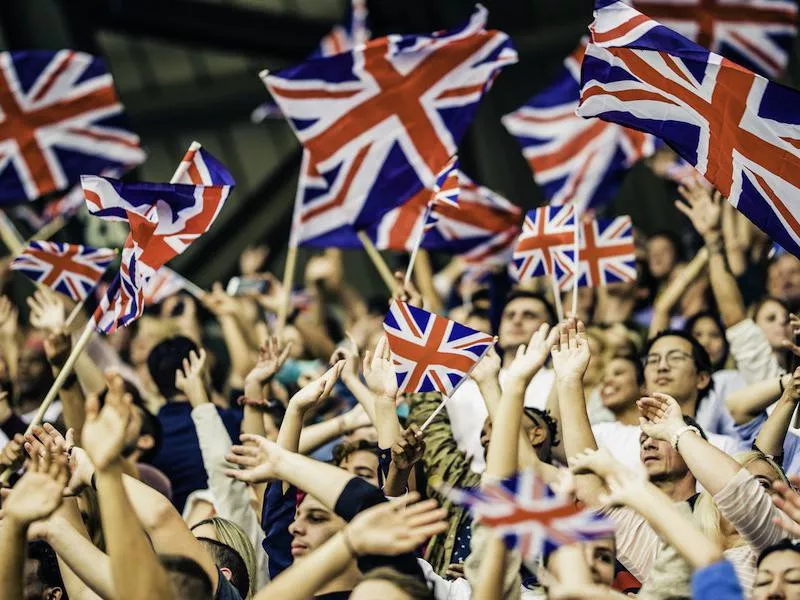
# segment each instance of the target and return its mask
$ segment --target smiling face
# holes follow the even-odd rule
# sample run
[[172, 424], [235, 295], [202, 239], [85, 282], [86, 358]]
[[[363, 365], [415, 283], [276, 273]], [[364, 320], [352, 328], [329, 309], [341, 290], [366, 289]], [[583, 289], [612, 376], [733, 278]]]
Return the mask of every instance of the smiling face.
[[290, 525], [288, 531], [292, 536], [291, 553], [296, 563], [321, 546], [328, 540], [345, 527], [345, 521], [329, 510], [320, 502], [308, 494], [296, 510], [295, 519]]
[[600, 397], [604, 406], [613, 412], [620, 412], [635, 403], [641, 395], [636, 373], [636, 367], [630, 360], [619, 358], [614, 358], [608, 364], [605, 369], [601, 383], [600, 392]]
[[767, 280], [766, 285], [769, 295], [776, 297], [790, 304], [790, 306], [796, 307], [797, 303], [800, 298], [800, 261], [792, 255], [787, 253], [776, 259], [769, 267], [767, 271]]
[[692, 353], [692, 344], [688, 340], [676, 335], [667, 335], [653, 342], [645, 359], [645, 388], [648, 393], [659, 392], [673, 396], [679, 404], [683, 405], [696, 400], [698, 393], [709, 385], [710, 377], [708, 373], [698, 371]]
[[790, 550], [771, 552], [760, 564], [758, 570], [752, 596], [753, 600], [800, 600], [800, 553]]
[[789, 313], [782, 304], [773, 300], [766, 300], [761, 305], [755, 315], [754, 321], [762, 330], [771, 346], [774, 350], [781, 348], [781, 343], [787, 339], [791, 339], [791, 329], [789, 326]]
[[500, 348], [505, 351], [515, 349], [521, 345], [528, 343], [534, 332], [544, 323], [548, 322], [549, 318], [547, 307], [541, 300], [536, 298], [519, 297], [510, 301], [503, 310], [498, 333]]

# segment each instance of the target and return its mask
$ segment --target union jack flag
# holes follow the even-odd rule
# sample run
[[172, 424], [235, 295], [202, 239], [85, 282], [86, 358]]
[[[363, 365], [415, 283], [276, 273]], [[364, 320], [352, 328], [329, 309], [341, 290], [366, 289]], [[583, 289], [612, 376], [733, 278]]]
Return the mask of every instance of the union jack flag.
[[[344, 24], [335, 26], [320, 42], [319, 46], [308, 58], [331, 56], [342, 52], [346, 52], [360, 44], [366, 43], [371, 37], [368, 22], [368, 12], [366, 0], [351, 0], [351, 4], [347, 18]], [[255, 109], [251, 116], [251, 122], [260, 123], [269, 118], [283, 118], [283, 114], [279, 107], [272, 101], [267, 101]]]
[[95, 287], [112, 261], [116, 258], [116, 250], [103, 248], [97, 249], [88, 246], [42, 241], [31, 241], [11, 263], [11, 269], [19, 271], [34, 281], [64, 294], [76, 302], [86, 299]]
[[103, 219], [128, 221], [130, 233], [123, 247], [120, 273], [111, 285], [96, 312], [94, 318], [98, 328], [105, 333], [113, 333], [120, 326], [126, 326], [141, 315], [145, 304], [144, 289], [153, 276], [166, 262], [185, 251], [191, 243], [211, 227], [235, 183], [225, 167], [195, 142], [185, 155], [172, 184], [145, 183], [126, 184], [116, 180], [95, 176], [82, 176], [82, 184], [90, 213]]
[[545, 546], [558, 546], [614, 536], [614, 527], [611, 521], [594, 511], [580, 508], [572, 499], [557, 496], [533, 471], [527, 470], [507, 479], [494, 483], [485, 484], [480, 488], [460, 489], [443, 486], [441, 492], [455, 503], [469, 508], [474, 519], [493, 530], [502, 537], [507, 547], [519, 551], [526, 563], [531, 564], [544, 553]]
[[800, 137], [795, 107], [800, 103], [800, 93], [772, 82], [704, 49], [622, 3], [605, 0], [597, 4], [592, 31], [593, 42], [589, 47], [584, 61], [582, 97], [579, 114], [586, 117], [598, 117], [657, 134], [681, 156], [689, 162], [735, 206], [755, 224], [794, 255], [800, 256], [800, 224], [795, 216], [800, 212]]
[[583, 39], [577, 48], [564, 62], [564, 67], [552, 85], [533, 97], [523, 106], [502, 118], [502, 123], [518, 142], [539, 186], [552, 205], [576, 204], [580, 215], [588, 208], [601, 206], [610, 202], [628, 170], [638, 161], [654, 152], [653, 137], [631, 129], [597, 120], [582, 119], [575, 114], [580, 96], [580, 72], [587, 41]]
[[148, 282], [143, 291], [144, 305], [155, 305], [160, 303], [168, 298], [177, 294], [185, 289], [185, 280], [179, 274], [163, 265]]
[[494, 343], [493, 337], [396, 299], [391, 305], [384, 321], [384, 326], [394, 365], [400, 394], [437, 391], [448, 397], [452, 395], [483, 355]]
[[633, 0], [634, 8], [707, 49], [719, 54], [748, 69], [771, 78], [776, 78], [783, 74], [788, 64], [792, 45], [797, 33], [798, 0]]
[[265, 82], [306, 150], [298, 193], [294, 231], [295, 243], [322, 246], [336, 245], [336, 235], [342, 231], [365, 230], [387, 212], [410, 199], [423, 188], [432, 189], [442, 168], [456, 152], [457, 145], [474, 116], [479, 102], [502, 67], [516, 62], [517, 56], [506, 33], [484, 30], [486, 10], [480, 7], [468, 24], [458, 29], [429, 35], [395, 35], [373, 40], [346, 53], [312, 60], [264, 78]]
[[459, 185], [458, 159], [454, 156], [438, 177], [432, 200], [428, 203], [425, 213], [423, 230], [426, 233], [435, 228], [438, 221], [440, 211], [447, 207], [458, 209], [459, 205], [458, 198], [460, 190]]
[[567, 289], [574, 274], [574, 239], [576, 227], [575, 209], [573, 205], [540, 207], [527, 213], [513, 256], [514, 274], [518, 282], [545, 275], [554, 276], [561, 289]]
[[[632, 222], [630, 216], [621, 216], [611, 219], [592, 219], [581, 223], [580, 247], [579, 254], [578, 285], [584, 287], [600, 287], [613, 283], [635, 281], [637, 276], [635, 251]], [[566, 286], [572, 285], [568, 280]]]
[[105, 168], [140, 164], [145, 158], [138, 136], [128, 130], [123, 108], [115, 92], [112, 78], [101, 59], [81, 52], [63, 50], [56, 52], [38, 51], [0, 52], [0, 203], [11, 203], [34, 199], [77, 183], [81, 174], [102, 172]]

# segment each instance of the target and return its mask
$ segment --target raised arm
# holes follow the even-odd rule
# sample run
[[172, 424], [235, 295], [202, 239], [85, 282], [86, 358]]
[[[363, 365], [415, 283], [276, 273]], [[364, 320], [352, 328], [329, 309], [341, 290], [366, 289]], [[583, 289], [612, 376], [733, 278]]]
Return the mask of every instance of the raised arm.
[[18, 322], [19, 314], [17, 309], [6, 296], [0, 296], [0, 352], [5, 360], [10, 380], [16, 383], [18, 375], [19, 352], [18, 333]]
[[[71, 375], [58, 393], [61, 400], [64, 419], [66, 426], [74, 430], [76, 438], [79, 442], [85, 418], [84, 408], [85, 404], [85, 399], [77, 376]], [[56, 377], [63, 367], [72, 349], [71, 338], [64, 331], [60, 330], [49, 335], [44, 343], [45, 352], [53, 372]]]
[[791, 374], [787, 374], [789, 379], [773, 411], [761, 428], [755, 442], [757, 448], [769, 456], [778, 457], [784, 455], [784, 444], [787, 433], [800, 400], [800, 367]]
[[727, 395], [725, 403], [734, 421], [738, 425], [744, 424], [757, 417], [780, 398], [782, 393], [791, 382], [791, 374], [783, 374], [783, 375], [759, 381], [736, 390]]
[[375, 397], [375, 424], [378, 434], [378, 446], [383, 449], [390, 448], [401, 435], [402, 429], [397, 415], [396, 408], [398, 389], [397, 381], [391, 358], [391, 352], [386, 337], [381, 337], [373, 353], [366, 351], [362, 366], [362, 370], [367, 385]]
[[242, 432], [264, 436], [265, 432], [261, 407], [265, 401], [263, 390], [281, 368], [286, 360], [292, 343], [284, 344], [276, 337], [269, 337], [260, 347], [257, 362], [244, 379], [244, 392], [245, 396], [244, 411], [244, 417], [242, 427]]
[[672, 280], [654, 302], [653, 311], [648, 337], [652, 338], [661, 331], [669, 328], [671, 311], [678, 302], [687, 289], [701, 274], [708, 262], [708, 251], [703, 247], [693, 258]]
[[236, 385], [241, 385], [243, 381], [253, 366], [251, 355], [251, 349], [241, 329], [236, 316], [238, 308], [237, 300], [226, 294], [220, 283], [215, 283], [211, 292], [205, 295], [201, 300], [207, 309], [214, 314], [220, 324], [223, 336], [231, 361], [231, 380]]

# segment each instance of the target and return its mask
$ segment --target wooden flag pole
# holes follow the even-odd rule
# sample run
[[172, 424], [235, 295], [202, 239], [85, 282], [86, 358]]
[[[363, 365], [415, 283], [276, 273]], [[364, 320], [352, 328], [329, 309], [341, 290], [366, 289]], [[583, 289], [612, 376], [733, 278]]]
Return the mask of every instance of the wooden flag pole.
[[582, 227], [581, 226], [578, 214], [576, 210], [575, 217], [574, 244], [574, 261], [575, 269], [572, 293], [572, 307], [571, 316], [577, 318], [578, 283], [581, 271], [580, 264], [580, 236]]
[[381, 255], [372, 242], [367, 233], [363, 231], [358, 231], [357, 235], [365, 249], [369, 257], [378, 271], [385, 284], [393, 296], [397, 293], [397, 284], [388, 266]]
[[4, 211], [0, 211], [0, 237], [12, 255], [18, 254], [24, 246], [25, 242], [16, 227]]
[[280, 336], [286, 324], [290, 307], [293, 284], [296, 267], [298, 248], [296, 244], [293, 240], [289, 245], [285, 265], [283, 279], [283, 293], [280, 302], [276, 328], [276, 335]]
[[425, 235], [425, 226], [430, 216], [431, 210], [431, 203], [429, 203], [424, 213], [420, 230], [414, 246], [411, 253], [408, 266], [405, 274], [404, 283], [405, 288], [409, 285], [418, 253]]
[[46, 224], [30, 237], [28, 241], [43, 241], [50, 238], [61, 230], [67, 224], [67, 220], [61, 216], [57, 216], [53, 220]]
[[558, 320], [558, 323], [562, 323], [564, 320], [564, 316], [559, 286], [554, 273], [553, 273], [550, 278], [551, 280], [555, 307]]

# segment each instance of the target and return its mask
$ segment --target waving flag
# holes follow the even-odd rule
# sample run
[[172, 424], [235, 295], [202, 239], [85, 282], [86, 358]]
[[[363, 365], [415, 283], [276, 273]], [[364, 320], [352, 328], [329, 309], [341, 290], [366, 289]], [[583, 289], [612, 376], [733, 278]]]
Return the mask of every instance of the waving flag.
[[529, 212], [526, 216], [522, 231], [513, 254], [514, 273], [518, 282], [545, 275], [554, 276], [561, 289], [566, 289], [574, 273], [574, 256], [575, 210], [573, 205], [541, 207]]
[[148, 282], [143, 291], [143, 296], [145, 305], [153, 305], [161, 303], [168, 298], [177, 294], [185, 289], [185, 280], [179, 274], [163, 265]]
[[447, 208], [459, 209], [458, 197], [460, 193], [458, 163], [457, 157], [453, 157], [447, 165], [442, 171], [437, 179], [435, 191], [433, 198], [428, 204], [425, 213], [425, 220], [423, 228], [426, 233], [434, 229], [439, 219], [439, 213]]
[[97, 249], [88, 246], [41, 241], [31, 241], [11, 263], [11, 269], [19, 271], [34, 281], [66, 295], [76, 302], [84, 300], [93, 290], [105, 271], [116, 256], [116, 250], [103, 248]]
[[580, 96], [580, 72], [587, 41], [583, 39], [578, 47], [564, 62], [564, 67], [552, 85], [533, 97], [522, 107], [503, 117], [502, 123], [518, 142], [539, 186], [552, 205], [575, 203], [581, 215], [587, 208], [602, 206], [610, 202], [628, 170], [639, 160], [652, 154], [654, 150], [653, 137], [637, 131], [598, 120], [585, 120], [575, 114]]
[[598, 117], [657, 134], [696, 169], [756, 225], [795, 256], [800, 256], [800, 178], [800, 115], [796, 108], [800, 103], [800, 93], [769, 81], [718, 55], [709, 52], [619, 1], [604, 0], [598, 3], [592, 28], [593, 43], [588, 47], [584, 62], [582, 97], [579, 114], [586, 117]]
[[771, 78], [777, 78], [785, 71], [797, 29], [796, 25], [798, 10], [797, 0], [633, 0], [634, 8], [707, 49], [751, 70]]
[[483, 355], [494, 343], [493, 337], [401, 301], [394, 300], [383, 322], [393, 360], [400, 393], [412, 393], [436, 391], [447, 397], [451, 396]]
[[493, 528], [503, 539], [509, 549], [517, 549], [527, 564], [533, 564], [543, 553], [546, 546], [558, 546], [614, 536], [614, 526], [610, 520], [593, 511], [580, 508], [572, 499], [556, 496], [531, 469], [494, 484], [485, 484], [481, 488], [463, 489], [444, 487], [441, 492], [455, 503], [468, 507], [474, 518], [485, 526]]
[[49, 193], [67, 188], [78, 181], [81, 174], [102, 172], [105, 168], [140, 164], [145, 158], [137, 135], [128, 130], [123, 108], [115, 92], [112, 79], [101, 59], [81, 52], [63, 50], [56, 52], [38, 51], [0, 52], [0, 203], [10, 203], [32, 200]]
[[103, 219], [128, 221], [131, 230], [123, 249], [119, 276], [113, 282], [95, 314], [95, 321], [102, 332], [111, 333], [121, 326], [126, 326], [142, 314], [145, 301], [144, 289], [149, 281], [164, 264], [187, 249], [190, 244], [209, 229], [218, 215], [234, 184], [233, 179], [223, 165], [198, 145], [193, 144], [183, 160], [175, 181], [188, 183], [136, 183], [126, 184], [116, 180], [94, 176], [83, 176], [82, 183], [90, 213]]
[[584, 287], [601, 287], [611, 283], [635, 281], [637, 277], [636, 262], [632, 223], [629, 216], [621, 216], [611, 219], [593, 219], [581, 223], [581, 229], [579, 259], [580, 264], [578, 285]]
[[265, 77], [265, 82], [306, 150], [298, 193], [293, 241], [298, 244], [335, 245], [339, 232], [365, 230], [387, 212], [409, 200], [423, 188], [433, 189], [438, 174], [456, 152], [457, 147], [476, 111], [479, 102], [501, 68], [518, 60], [506, 33], [483, 30], [487, 11], [481, 7], [470, 22], [458, 29], [430, 35], [395, 35], [371, 41], [346, 53], [313, 60]]

